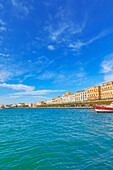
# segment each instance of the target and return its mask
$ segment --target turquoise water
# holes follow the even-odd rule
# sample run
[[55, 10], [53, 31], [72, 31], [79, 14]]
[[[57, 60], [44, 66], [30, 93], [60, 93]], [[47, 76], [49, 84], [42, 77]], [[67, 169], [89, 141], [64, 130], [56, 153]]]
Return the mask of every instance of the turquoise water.
[[30, 170], [35, 169], [40, 169], [44, 170], [49, 169], [58, 169], [56, 170], [65, 169], [90, 169], [88, 170], [97, 169], [113, 169], [113, 113], [107, 114], [95, 114], [95, 110], [79, 109], [29, 109], [24, 108], [22, 109], [4, 109], [0, 110], [0, 169], [17, 170], [22, 170], [26, 169]]

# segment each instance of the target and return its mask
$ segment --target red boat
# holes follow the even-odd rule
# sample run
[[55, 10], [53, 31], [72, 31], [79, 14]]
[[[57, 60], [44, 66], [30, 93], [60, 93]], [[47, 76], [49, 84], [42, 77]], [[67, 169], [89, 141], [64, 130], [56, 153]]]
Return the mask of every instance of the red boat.
[[97, 113], [99, 113], [103, 112], [107, 113], [110, 112], [108, 113], [113, 112], [113, 103], [112, 101], [111, 105], [107, 106], [94, 106], [93, 109], [95, 109]]

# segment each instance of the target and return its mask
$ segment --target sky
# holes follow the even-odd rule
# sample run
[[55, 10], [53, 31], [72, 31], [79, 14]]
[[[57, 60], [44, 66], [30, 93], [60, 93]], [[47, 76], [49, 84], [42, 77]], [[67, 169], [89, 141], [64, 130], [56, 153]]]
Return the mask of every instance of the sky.
[[5, 0], [0, 0], [0, 104], [29, 103], [40, 101], [46, 101], [61, 95], [68, 91], [73, 93], [79, 90], [85, 90], [89, 87], [97, 85], [101, 85], [101, 83], [113, 80], [113, 0], [44, 0]]

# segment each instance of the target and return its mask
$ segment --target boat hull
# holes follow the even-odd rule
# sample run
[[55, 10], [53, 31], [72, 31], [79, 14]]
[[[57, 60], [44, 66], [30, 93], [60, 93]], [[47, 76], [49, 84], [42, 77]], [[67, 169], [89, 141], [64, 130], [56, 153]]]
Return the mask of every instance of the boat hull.
[[93, 109], [95, 109], [97, 113], [113, 113], [113, 108], [109, 107], [96, 106], [94, 106]]

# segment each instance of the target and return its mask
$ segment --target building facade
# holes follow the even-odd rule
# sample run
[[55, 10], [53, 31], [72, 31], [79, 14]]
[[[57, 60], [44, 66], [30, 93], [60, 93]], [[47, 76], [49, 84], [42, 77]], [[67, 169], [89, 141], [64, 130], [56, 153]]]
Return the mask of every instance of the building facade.
[[111, 82], [102, 83], [102, 85], [100, 89], [101, 93], [101, 99], [106, 99], [113, 98], [113, 81], [109, 81]]
[[87, 91], [83, 90], [80, 92], [80, 101], [82, 102], [87, 100]]
[[79, 102], [80, 100], [80, 91], [79, 91], [75, 93], [75, 102]]
[[55, 98], [55, 103], [57, 104], [60, 103], [58, 104], [62, 103], [62, 97], [59, 96]]
[[35, 104], [37, 105], [44, 105], [45, 104], [44, 101], [40, 101]]
[[93, 86], [87, 89], [87, 100], [92, 100], [101, 99], [101, 97], [100, 86]]

